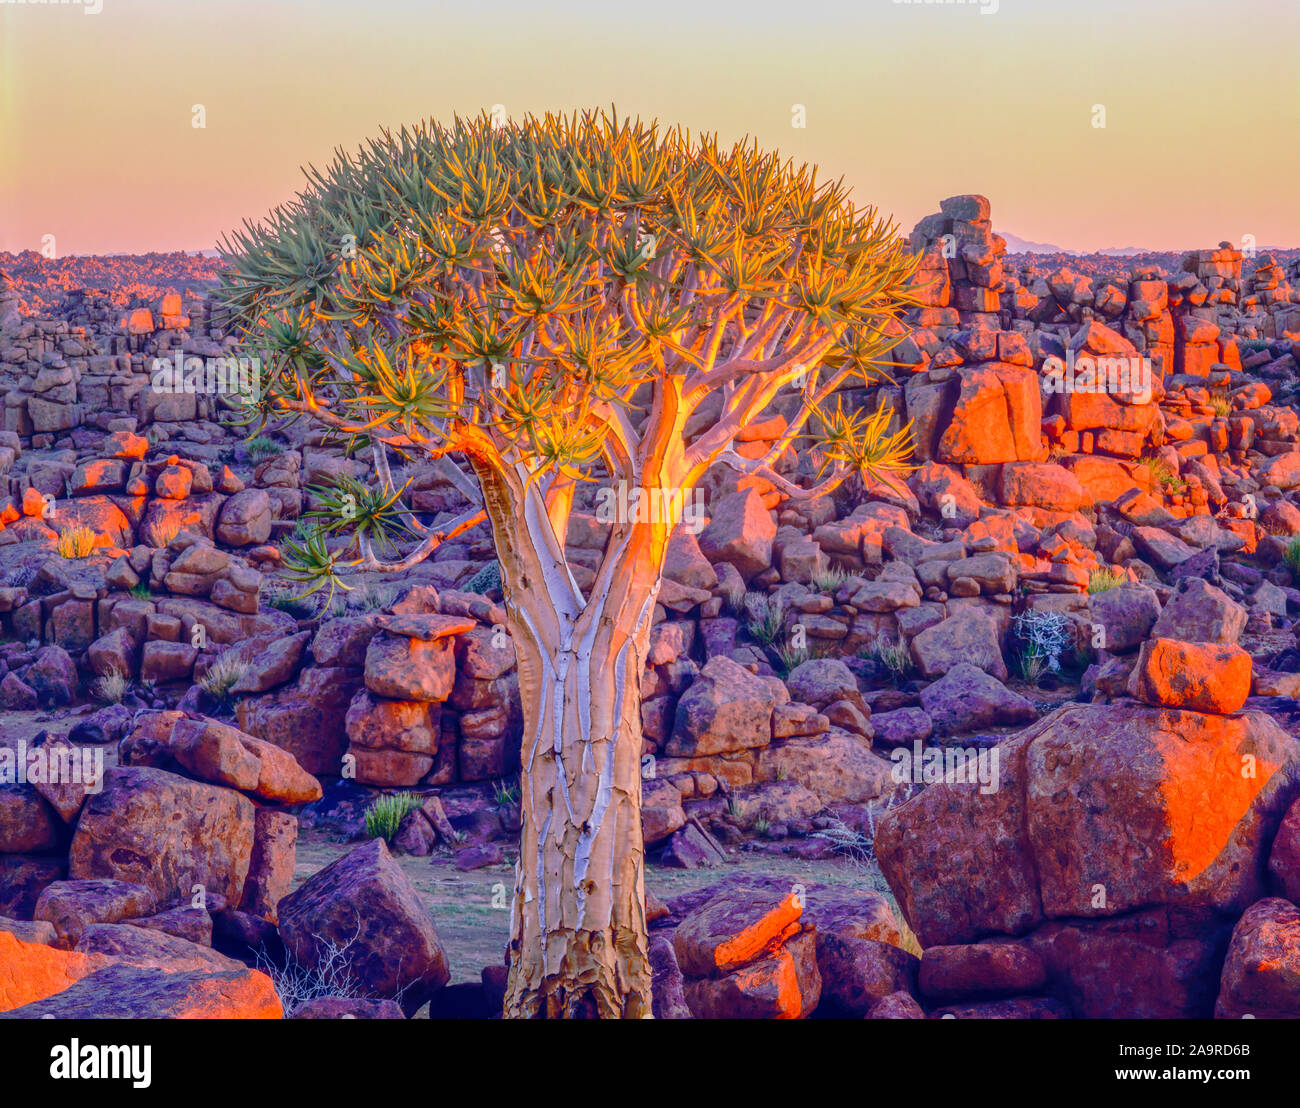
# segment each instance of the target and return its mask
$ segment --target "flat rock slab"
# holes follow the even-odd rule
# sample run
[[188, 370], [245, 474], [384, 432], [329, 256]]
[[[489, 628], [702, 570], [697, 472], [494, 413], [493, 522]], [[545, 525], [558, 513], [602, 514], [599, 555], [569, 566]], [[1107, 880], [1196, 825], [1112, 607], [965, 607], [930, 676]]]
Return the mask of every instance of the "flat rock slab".
[[479, 625], [473, 618], [436, 614], [411, 614], [378, 616], [374, 621], [375, 626], [394, 634], [429, 642], [467, 633]]
[[269, 977], [258, 971], [206, 972], [200, 971], [177, 973], [125, 965], [113, 965], [97, 971], [60, 992], [0, 1014], [4, 1019], [277, 1019], [283, 1016], [282, 1006]]

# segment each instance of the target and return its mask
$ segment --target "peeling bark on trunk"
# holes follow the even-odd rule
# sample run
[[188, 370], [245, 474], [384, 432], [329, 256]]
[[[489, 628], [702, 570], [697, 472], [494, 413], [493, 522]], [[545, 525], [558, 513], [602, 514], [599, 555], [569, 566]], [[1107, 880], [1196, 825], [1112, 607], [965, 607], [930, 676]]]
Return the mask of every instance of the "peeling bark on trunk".
[[561, 561], [546, 549], [551, 536], [539, 526], [538, 496], [509, 487], [514, 481], [479, 472], [501, 559], [510, 631], [516, 651], [525, 725], [521, 755], [521, 838], [512, 908], [509, 979], [503, 1014], [512, 1018], [650, 1018], [651, 979], [644, 897], [644, 850], [641, 827], [641, 757], [640, 688], [668, 528], [641, 524], [614, 528], [609, 557], [584, 604]]

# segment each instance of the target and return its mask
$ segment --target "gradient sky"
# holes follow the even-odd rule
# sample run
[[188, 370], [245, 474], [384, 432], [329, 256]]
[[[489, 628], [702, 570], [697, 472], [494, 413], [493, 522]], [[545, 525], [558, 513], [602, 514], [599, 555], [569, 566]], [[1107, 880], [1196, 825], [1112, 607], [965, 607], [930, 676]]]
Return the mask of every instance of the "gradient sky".
[[[1207, 246], [1253, 234], [1258, 245], [1300, 246], [1300, 78], [1296, 70], [1300, 7], [1294, 0], [998, 0], [998, 12], [985, 16], [976, 4], [901, 4], [886, 0], [663, 0], [630, 6], [618, 0], [367, 0], [106, 0], [96, 16], [75, 5], [23, 6], [0, 0], [0, 250], [40, 249], [42, 235], [55, 234], [59, 254], [211, 248], [224, 231], [290, 197], [301, 185], [300, 165], [327, 162], [335, 146], [353, 147], [385, 125], [478, 112], [499, 103], [511, 114], [604, 105], [736, 139], [746, 134], [852, 182], [859, 204], [874, 204], [908, 229], [949, 194], [980, 191], [992, 199], [994, 228], [1080, 250], [1132, 246], [1166, 250]], [[195, 103], [206, 106], [207, 129], [190, 126]], [[1107, 128], [1092, 127], [1093, 104], [1106, 105]], [[793, 104], [807, 108], [806, 128], [791, 126]]]

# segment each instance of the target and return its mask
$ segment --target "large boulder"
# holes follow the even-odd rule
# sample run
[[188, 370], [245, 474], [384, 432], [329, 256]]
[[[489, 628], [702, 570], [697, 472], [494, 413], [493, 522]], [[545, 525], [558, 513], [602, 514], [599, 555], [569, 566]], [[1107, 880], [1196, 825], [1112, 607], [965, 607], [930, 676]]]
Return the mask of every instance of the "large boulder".
[[1151, 630], [1151, 637], [1202, 643], [1236, 643], [1245, 627], [1248, 618], [1246, 610], [1235, 602], [1220, 589], [1198, 577], [1187, 577], [1179, 581], [1178, 590], [1166, 605]]
[[[0, 1011], [4, 1018], [280, 1018], [283, 1009], [269, 977], [182, 940], [159, 939], [138, 928], [101, 927], [95, 945], [113, 948], [114, 953], [61, 950], [44, 944], [26, 942], [0, 927]], [[139, 931], [140, 937], [118, 935], [124, 931]]]
[[881, 817], [875, 841], [882, 870], [923, 946], [968, 942], [993, 935], [1022, 935], [1047, 919], [1107, 918], [1154, 905], [1239, 912], [1267, 891], [1267, 852], [1287, 806], [1300, 788], [1300, 743], [1259, 711], [1224, 717], [1123, 703], [1065, 706], [998, 747], [998, 783], [991, 793], [971, 783], [938, 783]]
[[242, 968], [228, 971], [196, 970], [176, 972], [155, 968], [143, 968], [124, 963], [114, 963], [84, 977], [66, 989], [0, 1014], [0, 1018], [81, 1020], [88, 1019], [280, 1019], [284, 1010], [270, 978], [260, 971]]
[[1024, 723], [1034, 720], [1037, 714], [1033, 706], [1027, 699], [1008, 689], [998, 680], [976, 666], [963, 662], [952, 667], [943, 677], [927, 686], [921, 693], [922, 706], [937, 733], [973, 732], [986, 727]]
[[250, 800], [234, 790], [197, 782], [157, 768], [120, 767], [107, 771], [103, 791], [87, 799], [69, 854], [69, 871], [72, 878], [108, 877], [143, 885], [152, 891], [161, 906], [192, 898], [196, 886], [223, 897], [228, 904], [239, 904], [249, 867], [254, 837], [255, 808]]
[[451, 695], [455, 679], [455, 658], [453, 641], [448, 638], [429, 640], [394, 633], [382, 632], [372, 638], [366, 651], [365, 672], [366, 687], [377, 696], [400, 700], [434, 702], [444, 701]]
[[1037, 374], [1031, 369], [1006, 363], [996, 362], [959, 369], [959, 390], [951, 418], [938, 443], [938, 460], [942, 462], [977, 465], [1039, 460], [1046, 454], [1041, 441], [1042, 401]]
[[1102, 626], [1104, 637], [1100, 647], [1112, 653], [1120, 653], [1133, 649], [1146, 640], [1161, 612], [1159, 600], [1154, 591], [1146, 586], [1128, 584], [1090, 594], [1089, 604], [1093, 622]]
[[1291, 807], [1282, 822], [1274, 841], [1269, 860], [1269, 867], [1276, 893], [1300, 905], [1300, 798]]
[[[41, 853], [57, 849], [60, 841], [60, 822], [55, 811], [32, 785], [13, 782], [0, 785], [0, 854]], [[6, 777], [12, 772], [12, 764], [6, 766]]]
[[270, 536], [273, 517], [271, 498], [263, 488], [247, 488], [235, 494], [222, 506], [216, 528], [216, 537], [223, 545], [237, 547], [265, 543]]
[[182, 719], [174, 725], [169, 741], [169, 751], [178, 763], [201, 780], [246, 791], [264, 800], [289, 805], [308, 803], [320, 799], [322, 794], [320, 783], [302, 769], [290, 753], [273, 744], [246, 734], [236, 728], [208, 719]]
[[870, 712], [864, 701], [853, 673], [842, 660], [831, 658], [815, 658], [803, 662], [792, 670], [786, 680], [792, 700], [823, 709], [834, 703], [847, 700], [866, 714]]
[[341, 959], [356, 986], [368, 997], [397, 1000], [409, 1017], [446, 984], [450, 976], [446, 953], [425, 905], [380, 838], [354, 848], [308, 879], [302, 886], [279, 902], [279, 931], [287, 949], [301, 966], [311, 970], [334, 957]]
[[1300, 1019], [1300, 909], [1292, 902], [1278, 898], [1269, 898], [1252, 905], [1243, 915], [1234, 930], [1222, 974], [1221, 989], [1215, 1009], [1216, 1017], [1232, 1019], [1246, 1017]]
[[929, 947], [924, 952], [920, 967], [918, 984], [921, 992], [927, 999], [938, 1001], [989, 999], [1037, 992], [1047, 984], [1046, 968], [1040, 956], [1027, 946], [1015, 942], [987, 940], [979, 943]]
[[715, 656], [705, 664], [698, 677], [681, 697], [677, 705], [674, 730], [665, 747], [666, 753], [673, 756], [690, 757], [723, 753], [765, 746], [772, 741], [772, 717], [776, 704], [776, 695], [770, 685], [725, 656]]
[[764, 882], [733, 882], [685, 917], [674, 933], [673, 944], [681, 971], [691, 977], [719, 977], [771, 952], [799, 931], [803, 902], [794, 886], [784, 888]]
[[984, 607], [962, 607], [941, 621], [918, 633], [911, 641], [911, 652], [923, 676], [929, 679], [940, 678], [958, 664], [968, 663], [979, 668], [1000, 681], [1007, 680], [1008, 672], [1002, 652], [1000, 628], [996, 615]]
[[761, 881], [729, 882], [687, 914], [673, 934], [673, 948], [681, 972], [685, 977], [684, 996], [695, 1018], [805, 1018], [818, 1006], [821, 989], [814, 930], [801, 924], [802, 902], [797, 888]]
[[642, 804], [641, 808], [643, 841], [647, 846], [666, 839], [685, 824], [686, 818], [682, 805], [682, 793], [669, 781], [659, 778], [642, 781]]
[[772, 547], [777, 528], [771, 514], [763, 504], [760, 494], [751, 487], [723, 497], [714, 507], [710, 522], [699, 535], [698, 546], [710, 563], [730, 563], [747, 582], [772, 565]]
[[1128, 682], [1129, 695], [1149, 704], [1207, 713], [1227, 714], [1241, 709], [1251, 691], [1252, 659], [1248, 653], [1234, 644], [1192, 643], [1157, 637], [1143, 644]]
[[112, 879], [85, 879], [53, 882], [40, 894], [32, 918], [51, 923], [59, 940], [66, 946], [75, 946], [85, 931], [93, 924], [108, 923], [151, 915], [157, 911], [157, 900], [152, 890], [140, 884]]
[[791, 738], [764, 749], [758, 755], [756, 776], [759, 781], [789, 781], [798, 783], [815, 795], [824, 806], [839, 803], [861, 803], [888, 795], [894, 787], [891, 765], [871, 751], [871, 741], [839, 728], [832, 728], [824, 734]]
[[686, 1002], [697, 1019], [791, 1019], [806, 1018], [815, 1010], [820, 1000], [821, 982], [813, 931], [807, 930], [794, 936], [766, 955], [721, 977], [686, 980], [684, 991]]
[[362, 682], [358, 672], [349, 666], [317, 666], [303, 669], [297, 683], [266, 694], [240, 699], [236, 709], [237, 726], [244, 732], [271, 743], [290, 753], [302, 768], [309, 774], [339, 776], [348, 744], [345, 721], [349, 705]]

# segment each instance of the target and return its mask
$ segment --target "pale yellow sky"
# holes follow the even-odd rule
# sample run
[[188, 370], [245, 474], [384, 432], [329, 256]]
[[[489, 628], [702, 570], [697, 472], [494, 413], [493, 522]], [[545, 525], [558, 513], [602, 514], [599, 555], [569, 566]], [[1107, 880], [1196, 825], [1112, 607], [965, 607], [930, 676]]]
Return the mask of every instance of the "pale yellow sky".
[[[355, 146], [383, 126], [504, 105], [509, 113], [615, 104], [619, 111], [758, 140], [853, 183], [857, 199], [894, 215], [905, 231], [949, 194], [980, 191], [991, 198], [996, 229], [1071, 248], [1192, 248], [1252, 234], [1260, 245], [1300, 246], [1300, 81], [1295, 64], [1300, 8], [1293, 0], [999, 0], [987, 16], [974, 4], [744, 0], [663, 0], [631, 10], [603, 0], [478, 5], [400, 0], [109, 0], [95, 16], [75, 4], [20, 6], [0, 1], [0, 250], [39, 249], [42, 235], [54, 233], [60, 253], [210, 248], [224, 231], [286, 199], [301, 185], [300, 165], [328, 160], [334, 146]], [[191, 126], [196, 103], [206, 110], [206, 128]], [[806, 109], [806, 127], [791, 126], [796, 103]], [[1097, 104], [1106, 107], [1106, 128], [1092, 126]]]

